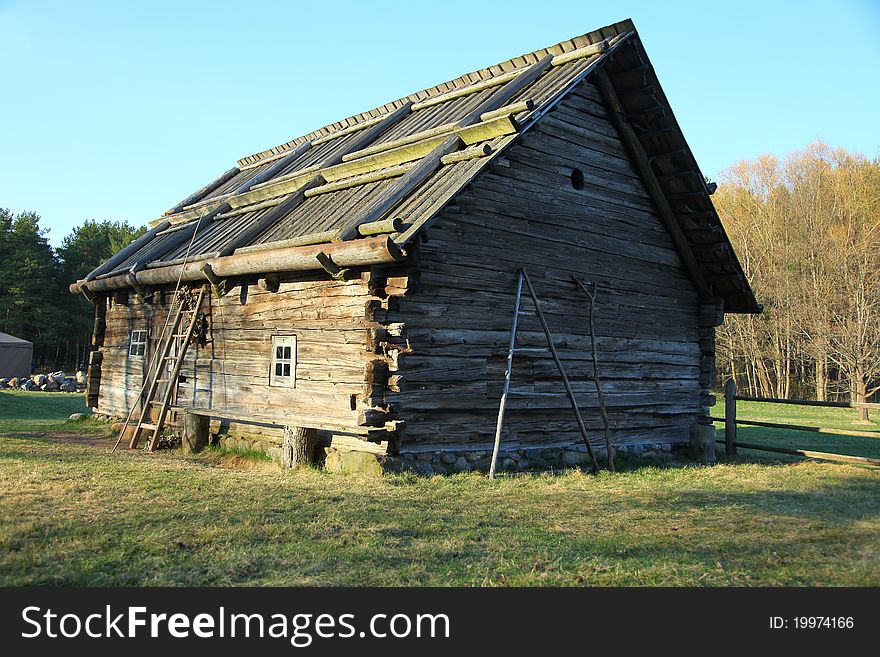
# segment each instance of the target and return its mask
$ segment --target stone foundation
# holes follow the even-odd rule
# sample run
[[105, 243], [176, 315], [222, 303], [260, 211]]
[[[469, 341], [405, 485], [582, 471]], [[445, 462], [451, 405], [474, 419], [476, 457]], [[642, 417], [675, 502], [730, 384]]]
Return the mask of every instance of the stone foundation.
[[[354, 472], [377, 475], [390, 472], [414, 472], [421, 475], [448, 474], [473, 471], [488, 472], [491, 459], [491, 450], [465, 450], [422, 452], [407, 452], [395, 457], [349, 447], [319, 446], [316, 455], [318, 465], [332, 471]], [[590, 467], [590, 460], [585, 446], [581, 444], [560, 447], [501, 449], [496, 468], [500, 472], [550, 471], [578, 467]], [[688, 453], [689, 443], [638, 443], [615, 446], [616, 454], [623, 457], [636, 458], [649, 464], [669, 461], [675, 452]], [[280, 449], [274, 436], [219, 434], [211, 435], [211, 443], [229, 449], [263, 451], [275, 460], [280, 460]], [[604, 447], [593, 447], [601, 468], [606, 466], [606, 452]]]
[[[323, 466], [329, 470], [352, 471], [376, 474], [391, 472], [411, 471], [421, 475], [448, 474], [473, 471], [488, 472], [491, 460], [491, 452], [478, 450], [405, 453], [397, 457], [390, 457], [353, 450], [324, 447]], [[499, 451], [497, 470], [502, 472], [545, 471], [591, 465], [585, 445], [575, 445], [566, 447], [544, 448], [525, 448]], [[669, 461], [674, 452], [687, 449], [687, 444], [655, 443], [616, 446], [616, 455], [621, 456], [633, 456], [648, 463], [659, 463]], [[607, 458], [605, 448], [593, 448], [601, 467]]]

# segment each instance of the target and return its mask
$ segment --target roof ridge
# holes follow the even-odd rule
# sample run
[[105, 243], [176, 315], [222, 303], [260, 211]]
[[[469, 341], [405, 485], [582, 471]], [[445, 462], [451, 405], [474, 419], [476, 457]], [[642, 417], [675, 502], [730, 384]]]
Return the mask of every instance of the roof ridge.
[[532, 64], [549, 54], [558, 55], [601, 41], [610, 36], [630, 31], [636, 31], [633, 21], [628, 18], [544, 48], [512, 58], [496, 64], [464, 74], [456, 78], [413, 93], [370, 110], [353, 115], [322, 127], [305, 135], [300, 136], [271, 148], [244, 156], [237, 161], [239, 167], [243, 167], [284, 152], [304, 142], [325, 137], [337, 131], [346, 130], [362, 122], [370, 121], [386, 113], [392, 112], [408, 102], [418, 103], [436, 95], [443, 94]]

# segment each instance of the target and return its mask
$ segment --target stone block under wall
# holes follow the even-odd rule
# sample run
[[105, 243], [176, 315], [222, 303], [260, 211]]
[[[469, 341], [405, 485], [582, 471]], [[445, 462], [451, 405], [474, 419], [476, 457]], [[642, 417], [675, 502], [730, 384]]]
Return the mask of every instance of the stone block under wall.
[[[488, 472], [491, 460], [491, 452], [484, 450], [467, 450], [406, 453], [393, 457], [345, 448], [330, 447], [321, 447], [322, 457], [318, 460], [328, 470], [377, 474], [392, 472], [412, 472], [426, 476], [452, 474], [471, 471]], [[499, 451], [497, 470], [503, 472], [549, 471], [578, 467], [589, 467], [591, 463], [586, 449], [582, 444], [564, 447], [542, 448], [520, 448]], [[688, 445], [683, 443], [647, 443], [616, 446], [617, 455], [640, 460], [648, 464], [658, 464], [670, 461], [677, 452], [686, 455]], [[594, 448], [600, 467], [604, 467], [606, 456], [605, 448]]]
[[[397, 472], [413, 472], [424, 476], [451, 474], [473, 471], [488, 472], [491, 460], [491, 450], [483, 449], [406, 452], [394, 458], [381, 453], [384, 446], [365, 443], [349, 435], [342, 435], [331, 432], [319, 432], [319, 445], [316, 451], [316, 465], [331, 471], [354, 472], [375, 475]], [[590, 466], [590, 460], [585, 445], [579, 444], [549, 447], [520, 447], [500, 450], [497, 467], [498, 472], [556, 471], [569, 468]], [[272, 459], [280, 462], [280, 442], [275, 428], [253, 431], [249, 425], [222, 426], [213, 420], [209, 444], [232, 450], [266, 452]], [[659, 464], [671, 460], [676, 453], [688, 456], [689, 443], [642, 442], [615, 446], [616, 456], [630, 459], [635, 458], [648, 464]], [[607, 461], [604, 447], [593, 446], [601, 468], [606, 466]], [[361, 445], [374, 447], [373, 451], [358, 449]]]

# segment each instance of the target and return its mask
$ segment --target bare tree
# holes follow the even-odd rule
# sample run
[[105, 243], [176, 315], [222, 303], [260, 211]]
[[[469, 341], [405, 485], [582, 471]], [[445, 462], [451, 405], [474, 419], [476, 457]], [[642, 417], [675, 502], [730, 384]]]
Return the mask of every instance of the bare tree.
[[817, 143], [780, 161], [770, 154], [749, 162], [736, 163], [725, 172], [714, 201], [749, 278], [766, 310], [762, 316], [731, 316], [718, 333], [719, 369], [737, 378], [740, 387], [756, 395], [786, 397], [794, 394], [825, 399], [842, 391], [834, 389], [834, 381], [844, 379], [850, 399], [864, 401], [880, 388], [880, 162]]

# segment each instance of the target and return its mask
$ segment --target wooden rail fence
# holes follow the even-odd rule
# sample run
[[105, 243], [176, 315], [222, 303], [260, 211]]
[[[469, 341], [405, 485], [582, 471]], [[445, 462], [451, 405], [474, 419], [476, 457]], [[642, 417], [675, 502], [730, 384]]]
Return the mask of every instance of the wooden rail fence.
[[863, 408], [880, 410], [880, 403], [840, 402], [756, 397], [738, 395], [735, 380], [727, 380], [724, 388], [725, 406], [725, 417], [711, 417], [712, 420], [724, 423], [724, 441], [725, 451], [728, 456], [735, 456], [738, 448], [753, 449], [826, 460], [866, 464], [880, 466], [880, 459], [816, 451], [794, 449], [737, 441], [737, 425], [756, 426], [808, 432], [880, 439], [880, 432], [860, 431], [749, 420], [737, 419], [736, 401], [743, 401], [841, 408]]

